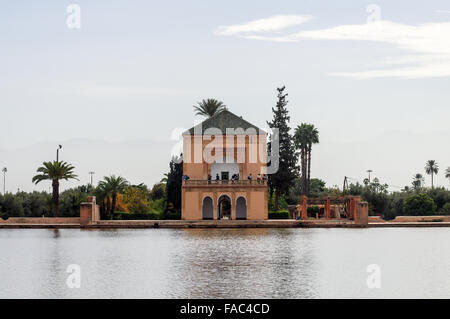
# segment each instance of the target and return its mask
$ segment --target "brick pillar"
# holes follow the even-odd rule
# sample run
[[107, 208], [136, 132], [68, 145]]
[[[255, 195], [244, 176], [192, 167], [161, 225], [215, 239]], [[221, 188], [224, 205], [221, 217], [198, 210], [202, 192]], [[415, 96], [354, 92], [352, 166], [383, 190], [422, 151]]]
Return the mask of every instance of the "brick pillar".
[[96, 222], [100, 220], [100, 216], [99, 207], [96, 203], [96, 198], [95, 196], [92, 196], [88, 197], [88, 202], [84, 202], [80, 204], [80, 226], [85, 226], [92, 225], [93, 222]]
[[350, 198], [349, 208], [350, 212], [350, 219], [355, 219], [357, 207], [361, 200], [361, 198], [357, 196]]
[[301, 214], [301, 218], [306, 220], [308, 218], [307, 211], [307, 206], [308, 208], [307, 202], [307, 198], [306, 196], [302, 196], [302, 205]]
[[213, 197], [213, 219], [216, 220], [218, 219], [218, 199], [217, 192], [214, 192]]
[[354, 222], [355, 220], [355, 224], [362, 225], [367, 225], [368, 223], [368, 203], [366, 202], [358, 202], [356, 208], [356, 212]]
[[236, 197], [234, 192], [232, 192], [231, 195], [231, 219], [234, 220], [236, 219]]
[[328, 196], [326, 201], [325, 208], [325, 217], [328, 219], [332, 218], [331, 217], [331, 210], [330, 199]]

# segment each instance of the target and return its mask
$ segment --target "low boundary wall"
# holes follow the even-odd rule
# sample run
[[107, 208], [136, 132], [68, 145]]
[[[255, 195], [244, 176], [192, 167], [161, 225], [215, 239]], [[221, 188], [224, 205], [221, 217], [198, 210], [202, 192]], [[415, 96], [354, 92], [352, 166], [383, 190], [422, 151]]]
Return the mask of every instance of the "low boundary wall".
[[63, 217], [11, 217], [6, 220], [0, 219], [0, 224], [80, 224], [80, 218], [78, 217], [67, 217], [69, 218]]

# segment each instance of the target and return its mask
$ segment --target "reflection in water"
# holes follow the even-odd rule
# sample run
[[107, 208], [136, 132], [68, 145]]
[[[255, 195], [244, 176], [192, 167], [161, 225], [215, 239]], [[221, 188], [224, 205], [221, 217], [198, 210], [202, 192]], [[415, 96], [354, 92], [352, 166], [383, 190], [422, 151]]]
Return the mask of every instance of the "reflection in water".
[[[207, 296], [213, 298], [228, 298], [251, 297], [257, 292], [260, 297], [273, 298], [284, 298], [297, 295], [311, 297], [315, 295], [312, 286], [303, 279], [307, 278], [312, 279], [312, 255], [304, 248], [292, 241], [292, 232], [298, 231], [289, 229], [278, 230], [268, 229], [191, 229], [173, 235], [185, 242], [190, 242], [184, 254], [176, 254], [172, 255], [170, 272], [181, 275], [173, 283], [171, 290], [178, 290], [180, 294], [192, 298], [201, 298]], [[304, 246], [308, 248], [308, 236], [304, 236]]]
[[[439, 297], [450, 297], [450, 252], [446, 248], [450, 242], [450, 229], [427, 228], [423, 229], [149, 229], [93, 230], [64, 229], [60, 230], [0, 230], [0, 298], [229, 298], [321, 298]], [[382, 271], [382, 289], [368, 289], [366, 283], [366, 266], [374, 263], [379, 264]], [[81, 268], [81, 289], [69, 289], [66, 285], [67, 276], [66, 269], [69, 264], [78, 264]]]

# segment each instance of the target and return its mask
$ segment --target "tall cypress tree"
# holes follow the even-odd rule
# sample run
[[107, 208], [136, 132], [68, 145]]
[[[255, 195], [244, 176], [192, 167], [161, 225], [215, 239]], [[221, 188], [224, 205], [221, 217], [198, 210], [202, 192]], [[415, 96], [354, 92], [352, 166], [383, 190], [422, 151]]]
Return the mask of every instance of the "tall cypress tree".
[[296, 151], [290, 132], [290, 128], [288, 125], [290, 121], [290, 117], [288, 114], [287, 106], [288, 102], [286, 98], [288, 94], [284, 92], [285, 86], [278, 88], [278, 100], [275, 108], [272, 108], [273, 118], [271, 122], [267, 122], [270, 128], [278, 128], [278, 136], [270, 136], [268, 148], [271, 151], [271, 142], [273, 139], [278, 137], [279, 141], [279, 165], [278, 170], [276, 173], [269, 175], [268, 182], [271, 194], [275, 193], [275, 209], [279, 210], [279, 196], [288, 194], [290, 188], [295, 185], [295, 180], [298, 176], [299, 172], [299, 168], [297, 164], [298, 160], [298, 154]]

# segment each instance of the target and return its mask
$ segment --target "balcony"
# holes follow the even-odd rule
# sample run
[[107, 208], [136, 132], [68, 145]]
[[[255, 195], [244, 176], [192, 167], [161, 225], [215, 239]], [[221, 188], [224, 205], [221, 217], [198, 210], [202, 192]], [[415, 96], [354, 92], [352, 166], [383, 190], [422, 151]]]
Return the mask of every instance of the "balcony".
[[204, 180], [183, 180], [182, 182], [183, 186], [209, 186], [213, 187], [222, 186], [247, 186], [258, 187], [267, 186], [267, 181], [265, 180], [257, 181], [259, 180], [210, 180], [212, 181]]

